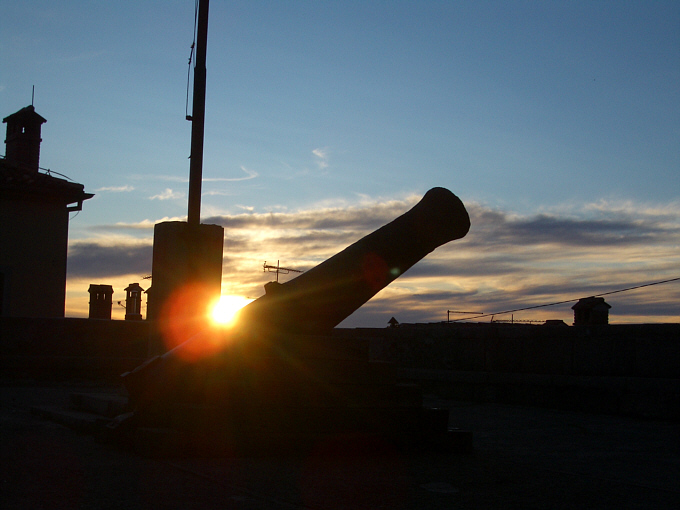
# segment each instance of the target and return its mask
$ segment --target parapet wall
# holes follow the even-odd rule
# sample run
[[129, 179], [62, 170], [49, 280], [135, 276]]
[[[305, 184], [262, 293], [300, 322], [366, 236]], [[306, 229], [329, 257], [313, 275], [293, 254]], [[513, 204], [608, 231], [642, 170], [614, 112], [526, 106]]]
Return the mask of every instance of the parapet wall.
[[4, 381], [15, 379], [67, 379], [71, 378], [104, 381], [117, 381], [120, 374], [137, 366], [148, 357], [150, 324], [144, 321], [126, 321], [68, 318], [15, 318], [1, 317], [0, 322], [0, 375]]
[[373, 342], [375, 355], [398, 362], [403, 367], [466, 371], [476, 371], [583, 376], [601, 376], [675, 378], [680, 377], [680, 324], [619, 325], [597, 326], [546, 326], [499, 324], [435, 324], [407, 326], [385, 330], [381, 340]]
[[[428, 324], [424, 325], [403, 325], [397, 328], [336, 330], [335, 336], [361, 337], [369, 341], [372, 359], [396, 362], [401, 379], [416, 382], [426, 391], [443, 397], [464, 400], [533, 405], [680, 421], [680, 324], [614, 325], [592, 327], [515, 325], [505, 324]], [[0, 321], [0, 378], [5, 382], [17, 379], [82, 379], [117, 383], [120, 374], [137, 366], [149, 357], [149, 340], [152, 324], [145, 321], [119, 321], [88, 319], [35, 319], [2, 317]]]
[[340, 334], [361, 334], [371, 338], [371, 353], [374, 358], [396, 362], [403, 379], [417, 382], [427, 391], [447, 398], [563, 408], [574, 410], [680, 420], [680, 324], [618, 325], [596, 326], [550, 326], [495, 324], [444, 324], [404, 325], [397, 328], [346, 331]]

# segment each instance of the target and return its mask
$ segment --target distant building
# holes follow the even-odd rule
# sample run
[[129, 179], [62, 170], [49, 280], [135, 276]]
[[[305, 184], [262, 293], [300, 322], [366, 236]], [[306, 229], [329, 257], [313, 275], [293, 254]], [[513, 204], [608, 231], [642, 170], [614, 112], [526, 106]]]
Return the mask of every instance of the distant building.
[[69, 213], [81, 210], [83, 202], [94, 195], [84, 192], [84, 186], [40, 171], [39, 164], [41, 136], [41, 125], [46, 122], [30, 105], [3, 119], [7, 126], [5, 158], [0, 158], [0, 316], [17, 317], [63, 317], [65, 308], [66, 264], [68, 237]]
[[611, 307], [602, 297], [589, 297], [580, 299], [572, 308], [574, 311], [574, 325], [604, 325], [608, 324], [608, 314]]
[[568, 326], [563, 320], [559, 319], [549, 319], [544, 322], [545, 327], [546, 326]]

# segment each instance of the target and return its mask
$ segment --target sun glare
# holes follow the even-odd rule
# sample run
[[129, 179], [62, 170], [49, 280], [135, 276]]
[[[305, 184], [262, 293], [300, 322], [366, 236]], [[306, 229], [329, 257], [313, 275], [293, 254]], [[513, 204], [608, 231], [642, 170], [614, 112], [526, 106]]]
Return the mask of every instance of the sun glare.
[[254, 300], [239, 296], [231, 295], [222, 295], [213, 308], [212, 313], [212, 320], [219, 325], [228, 325], [233, 322], [238, 311]]

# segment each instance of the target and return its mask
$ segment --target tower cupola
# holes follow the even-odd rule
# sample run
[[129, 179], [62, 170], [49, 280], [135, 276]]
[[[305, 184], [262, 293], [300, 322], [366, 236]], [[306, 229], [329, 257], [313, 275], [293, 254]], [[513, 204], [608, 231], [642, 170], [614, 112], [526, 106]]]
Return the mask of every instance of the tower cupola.
[[32, 104], [3, 119], [3, 123], [7, 123], [7, 132], [5, 141], [6, 145], [6, 153], [5, 157], [6, 161], [20, 168], [28, 173], [37, 173], [39, 168], [40, 149], [41, 139], [41, 125], [47, 121], [36, 112]]

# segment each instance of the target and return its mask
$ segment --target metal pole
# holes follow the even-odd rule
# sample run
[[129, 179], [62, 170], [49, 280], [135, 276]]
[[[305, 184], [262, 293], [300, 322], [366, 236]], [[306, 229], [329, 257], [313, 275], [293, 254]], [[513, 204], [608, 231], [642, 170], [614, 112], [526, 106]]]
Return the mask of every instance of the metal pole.
[[196, 55], [194, 74], [194, 88], [193, 97], [191, 151], [189, 185], [188, 208], [188, 223], [194, 225], [200, 225], [200, 212], [204, 134], [206, 79], [206, 61], [209, 0], [199, 0]]

